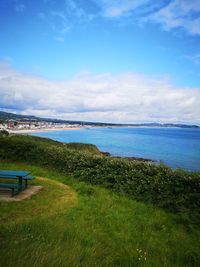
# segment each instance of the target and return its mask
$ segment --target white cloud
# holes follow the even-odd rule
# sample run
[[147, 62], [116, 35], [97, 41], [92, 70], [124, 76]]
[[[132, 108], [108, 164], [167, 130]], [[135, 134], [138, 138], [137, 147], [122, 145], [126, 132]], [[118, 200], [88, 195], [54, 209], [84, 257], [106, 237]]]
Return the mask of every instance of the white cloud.
[[[178, 28], [182, 28], [188, 33], [192, 35], [200, 35], [200, 0], [181, 0], [165, 1], [159, 0], [155, 1], [151, 0], [91, 0], [90, 5], [95, 6], [93, 9], [89, 9], [87, 4], [81, 1], [69, 0], [63, 0], [64, 6], [62, 10], [57, 9], [56, 11], [52, 8], [52, 12], [43, 13], [43, 12], [38, 13], [38, 17], [50, 25], [56, 37], [60, 37], [64, 40], [65, 35], [69, 33], [71, 29], [77, 26], [82, 26], [100, 18], [111, 18], [116, 22], [120, 22], [120, 25], [135, 23], [141, 25], [144, 23], [155, 23], [161, 26], [164, 30], [170, 30]], [[54, 1], [50, 0], [49, 4]]]
[[52, 117], [75, 120], [83, 120], [113, 122], [150, 122], [154, 121], [161, 122], [176, 122], [195, 123], [200, 124], [200, 88], [195, 89], [187, 88], [177, 88], [165, 79], [156, 79], [135, 73], [128, 73], [116, 76], [108, 73], [106, 74], [93, 75], [89, 73], [81, 73], [69, 80], [63, 81], [53, 81], [37, 76], [28, 75], [20, 72], [12, 68], [9, 64], [0, 63], [0, 107], [26, 114], [30, 114], [39, 116]]
[[172, 1], [166, 6], [162, 8], [158, 11], [150, 15], [146, 20], [149, 21], [149, 20], [160, 24], [165, 28], [163, 29], [170, 30], [176, 28], [182, 28], [190, 34], [200, 34], [200, 0], [194, 0], [190, 1], [186, 0], [175, 0], [173, 1]]
[[[103, 0], [93, 0], [98, 4], [99, 4], [102, 10], [102, 16], [106, 17], [118, 19], [126, 19], [127, 16], [132, 19], [134, 23], [137, 22], [139, 23], [144, 22], [152, 22], [160, 25], [166, 30], [170, 30], [176, 28], [182, 28], [188, 33], [194, 35], [200, 35], [200, 0], [174, 0], [167, 3], [165, 1], [139, 0], [109, 0], [111, 1]], [[128, 22], [130, 23], [130, 19]]]
[[54, 39], [55, 40], [62, 43], [65, 42], [65, 38], [60, 36], [56, 37], [58, 36], [55, 36]]
[[62, 10], [61, 8], [55, 9], [54, 5], [52, 6], [52, 8], [50, 4], [55, 4], [56, 3], [50, 0], [47, 4], [48, 4], [48, 11], [46, 12], [40, 12], [36, 15], [50, 27], [54, 35], [54, 40], [58, 41], [59, 42], [64, 42], [66, 36], [71, 30], [73, 28], [77, 25], [81, 26], [92, 21], [96, 16], [96, 15], [86, 12], [80, 4], [73, 0], [66, 0], [60, 1], [60, 4], [64, 4]]
[[105, 0], [100, 0], [100, 2], [103, 8], [103, 15], [107, 17], [119, 17], [128, 13], [145, 4], [149, 2], [149, 0], [113, 0], [109, 1]]

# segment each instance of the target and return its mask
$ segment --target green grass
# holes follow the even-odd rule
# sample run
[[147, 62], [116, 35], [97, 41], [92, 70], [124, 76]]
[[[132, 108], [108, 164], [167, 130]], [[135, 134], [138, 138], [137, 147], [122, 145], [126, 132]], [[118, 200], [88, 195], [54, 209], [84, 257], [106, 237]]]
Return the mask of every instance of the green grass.
[[0, 159], [23, 162], [50, 169], [66, 175], [70, 174], [78, 180], [103, 187], [130, 197], [139, 201], [146, 203], [150, 203], [158, 207], [171, 212], [186, 212], [196, 220], [200, 219], [199, 213], [200, 201], [200, 172], [189, 172], [182, 170], [174, 170], [162, 164], [152, 164], [136, 161], [130, 161], [126, 159], [116, 159], [103, 156], [95, 146], [83, 144], [66, 144], [48, 139], [30, 136], [18, 136], [0, 137]]
[[[6, 161], [0, 161], [0, 169], [30, 170], [35, 176], [49, 178], [47, 179], [36, 179], [33, 183], [45, 186], [39, 193], [28, 200], [15, 203], [9, 203], [1, 202], [0, 225], [0, 252], [1, 266], [8, 267], [14, 266], [27, 267], [48, 267], [103, 266], [114, 266], [131, 267], [150, 266], [154, 267], [175, 266], [192, 267], [199, 266], [200, 258], [200, 250], [199, 245], [200, 235], [199, 226], [194, 224], [186, 214], [172, 214], [151, 205], [142, 203], [102, 188], [78, 181], [71, 176], [62, 174], [45, 168], [21, 163], [14, 163]], [[68, 186], [59, 184], [63, 183]]]

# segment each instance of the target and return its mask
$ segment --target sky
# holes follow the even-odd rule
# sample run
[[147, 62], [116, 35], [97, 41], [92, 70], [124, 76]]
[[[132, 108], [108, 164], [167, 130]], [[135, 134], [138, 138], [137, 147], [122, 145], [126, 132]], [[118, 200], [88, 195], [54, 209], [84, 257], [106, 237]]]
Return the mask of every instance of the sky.
[[158, 122], [200, 124], [200, 0], [55, 0], [0, 0], [0, 110], [16, 113], [44, 117], [74, 120], [125, 123]]

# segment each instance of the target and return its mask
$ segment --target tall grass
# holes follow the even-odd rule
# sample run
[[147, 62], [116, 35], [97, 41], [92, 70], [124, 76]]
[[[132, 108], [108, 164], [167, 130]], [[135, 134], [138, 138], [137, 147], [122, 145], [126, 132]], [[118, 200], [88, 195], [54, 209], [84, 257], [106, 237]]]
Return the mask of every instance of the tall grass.
[[[30, 170], [36, 176], [48, 177], [50, 179], [43, 179], [37, 178], [33, 183], [45, 186], [39, 193], [28, 200], [16, 203], [0, 203], [1, 212], [0, 217], [0, 250], [1, 266], [8, 267], [12, 266], [21, 267], [33, 266], [38, 267], [54, 266], [73, 267], [81, 266], [90, 267], [96, 266], [109, 267], [115, 266], [130, 267], [156, 266], [173, 267], [199, 267], [200, 256], [199, 240], [200, 236], [199, 227], [191, 222], [189, 217], [179, 214], [171, 214], [148, 204], [144, 204], [111, 191], [79, 181], [71, 176], [67, 176], [43, 167], [34, 166], [23, 163], [13, 163], [6, 161], [0, 161], [0, 169]], [[64, 182], [68, 187], [63, 186], [55, 181]]]

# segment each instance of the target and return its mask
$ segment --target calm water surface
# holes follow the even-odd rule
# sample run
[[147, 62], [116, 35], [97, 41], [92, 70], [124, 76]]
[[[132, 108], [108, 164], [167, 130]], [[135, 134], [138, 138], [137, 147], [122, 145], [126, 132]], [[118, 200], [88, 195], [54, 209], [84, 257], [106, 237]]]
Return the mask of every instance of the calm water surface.
[[111, 153], [111, 155], [120, 156], [130, 156], [140, 157], [163, 161], [165, 164], [174, 168], [183, 168], [189, 170], [200, 170], [200, 129], [167, 128], [129, 128], [98, 128], [74, 130], [53, 131], [32, 133], [32, 135], [47, 137], [58, 141], [67, 142], [78, 142], [94, 144], [102, 151], [106, 151]]

